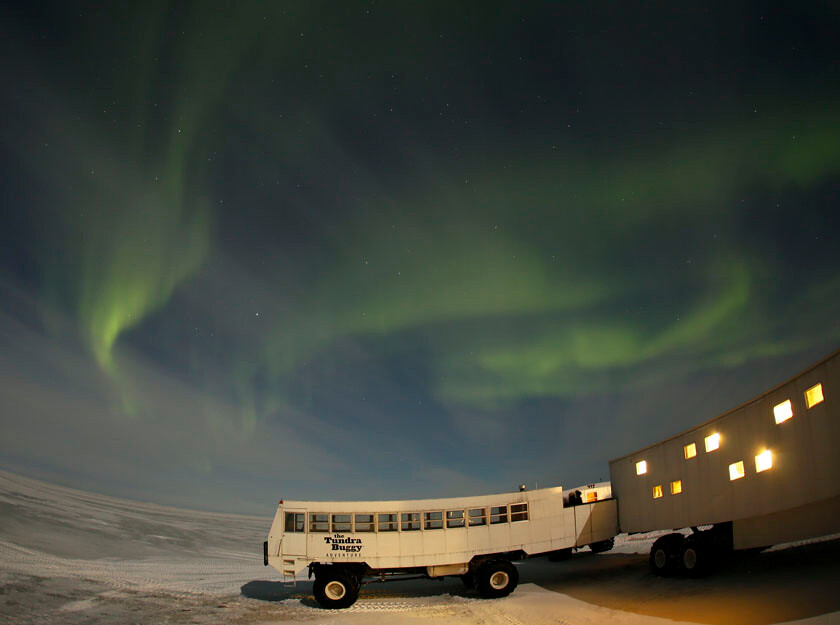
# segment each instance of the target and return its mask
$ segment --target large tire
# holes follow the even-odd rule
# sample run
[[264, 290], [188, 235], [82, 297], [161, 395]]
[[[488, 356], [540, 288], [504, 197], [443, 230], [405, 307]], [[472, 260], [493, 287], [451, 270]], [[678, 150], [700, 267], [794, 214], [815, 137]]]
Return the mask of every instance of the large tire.
[[476, 586], [480, 595], [484, 598], [499, 598], [509, 595], [517, 586], [519, 579], [518, 570], [509, 560], [492, 560], [481, 565], [476, 572]]
[[611, 550], [614, 546], [614, 538], [609, 539], [593, 543], [589, 545], [592, 552], [597, 553], [602, 553]]
[[649, 566], [652, 572], [657, 575], [664, 576], [671, 576], [677, 573], [681, 567], [681, 561], [684, 539], [684, 535], [677, 533], [673, 533], [658, 538], [653, 544], [650, 551]]
[[716, 553], [712, 543], [699, 533], [688, 536], [684, 541], [681, 556], [681, 560], [682, 568], [688, 577], [701, 577], [710, 573], [713, 567], [715, 561]]
[[313, 592], [316, 600], [323, 609], [341, 609], [349, 607], [357, 600], [360, 588], [360, 584], [356, 575], [341, 566], [325, 566], [318, 571], [313, 587]]

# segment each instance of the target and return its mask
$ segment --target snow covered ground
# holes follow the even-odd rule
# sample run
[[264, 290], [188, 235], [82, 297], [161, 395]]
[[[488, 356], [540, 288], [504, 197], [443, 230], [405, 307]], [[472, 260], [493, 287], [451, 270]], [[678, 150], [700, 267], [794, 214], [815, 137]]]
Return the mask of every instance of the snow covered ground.
[[[342, 612], [321, 611], [311, 597], [311, 583], [302, 579], [293, 587], [281, 584], [275, 571], [262, 565], [261, 546], [271, 521], [267, 518], [191, 511], [123, 500], [56, 486], [0, 471], [0, 623], [277, 623], [306, 621], [334, 624], [386, 623], [396, 625], [428, 621], [445, 624], [575, 624], [579, 623], [656, 624], [687, 622], [791, 622], [821, 625], [840, 622], [836, 595], [840, 574], [832, 558], [840, 552], [837, 537], [826, 543], [833, 551], [827, 556], [815, 545], [794, 548], [735, 565], [734, 570], [714, 580], [663, 580], [650, 576], [644, 563], [654, 536], [618, 536], [614, 551], [603, 555], [577, 554], [565, 562], [552, 563], [540, 558], [519, 564], [522, 583], [509, 598], [486, 602], [455, 579], [366, 585], [357, 604]], [[790, 601], [780, 601], [779, 593], [791, 592]], [[800, 596], [810, 588], [814, 598]], [[797, 581], [806, 590], [794, 592]], [[775, 595], [776, 603], [762, 601]]]

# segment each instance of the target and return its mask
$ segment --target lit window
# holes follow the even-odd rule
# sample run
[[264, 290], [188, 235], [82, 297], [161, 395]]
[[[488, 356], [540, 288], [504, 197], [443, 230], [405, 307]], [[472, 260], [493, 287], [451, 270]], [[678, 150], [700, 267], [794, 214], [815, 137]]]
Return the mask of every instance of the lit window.
[[682, 492], [681, 480], [677, 480], [670, 483], [670, 491], [673, 496]]
[[770, 450], [766, 450], [761, 453], [755, 457], [756, 472], [761, 472], [766, 470], [772, 468], [772, 454]]
[[684, 453], [685, 459], [689, 459], [696, 456], [696, 446], [694, 442], [684, 446]]
[[710, 452], [718, 449], [720, 445], [720, 440], [721, 436], [718, 432], [704, 438], [706, 452]]
[[663, 496], [663, 492], [662, 485], [657, 485], [653, 487], [653, 498], [660, 498]]
[[774, 407], [774, 416], [776, 424], [779, 424], [789, 419], [793, 416], [792, 405], [790, 400], [788, 399]]
[[824, 400], [821, 383], [819, 383], [805, 391], [806, 404], [809, 409], [815, 405], [823, 402]]
[[745, 472], [744, 465], [743, 461], [739, 461], [730, 465], [729, 466], [729, 470], [730, 480], [732, 481], [745, 477]]
[[645, 460], [643, 460], [636, 463], [636, 471], [637, 475], [641, 475], [646, 473], [647, 471], [647, 464]]

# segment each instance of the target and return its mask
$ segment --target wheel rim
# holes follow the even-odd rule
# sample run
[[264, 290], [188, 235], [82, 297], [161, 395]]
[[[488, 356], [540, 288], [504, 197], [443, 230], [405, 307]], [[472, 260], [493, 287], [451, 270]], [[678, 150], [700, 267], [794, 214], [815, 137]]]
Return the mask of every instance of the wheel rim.
[[697, 561], [697, 554], [693, 548], [689, 548], [684, 551], [683, 558], [683, 564], [687, 570], [692, 570], [696, 567]]
[[657, 569], [662, 569], [666, 567], [667, 557], [665, 552], [663, 549], [659, 549], [654, 552], [654, 563]]
[[330, 581], [325, 588], [325, 593], [327, 597], [331, 600], [339, 600], [343, 598], [346, 594], [346, 589], [344, 585], [340, 582], [336, 581]]
[[504, 588], [508, 585], [509, 581], [509, 576], [506, 572], [502, 571], [497, 571], [491, 575], [489, 582], [491, 587], [495, 590], [499, 590]]

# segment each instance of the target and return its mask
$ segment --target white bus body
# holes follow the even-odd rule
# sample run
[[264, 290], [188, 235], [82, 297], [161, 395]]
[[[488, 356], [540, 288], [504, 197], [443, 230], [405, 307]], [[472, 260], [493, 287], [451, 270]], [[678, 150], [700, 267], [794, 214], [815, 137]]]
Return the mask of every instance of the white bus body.
[[[505, 494], [426, 500], [333, 502], [280, 501], [265, 547], [265, 562], [280, 571], [285, 581], [292, 580], [307, 567], [316, 574], [316, 598], [324, 604], [317, 590], [319, 573], [326, 577], [341, 567], [351, 572], [360, 586], [362, 579], [402, 573], [419, 573], [429, 577], [477, 574], [480, 562], [495, 558], [512, 560], [548, 552], [603, 543], [612, 539], [618, 532], [616, 502], [608, 499], [580, 505], [564, 506], [563, 488], [556, 487]], [[328, 599], [326, 607], [344, 607], [343, 602], [332, 606]]]

